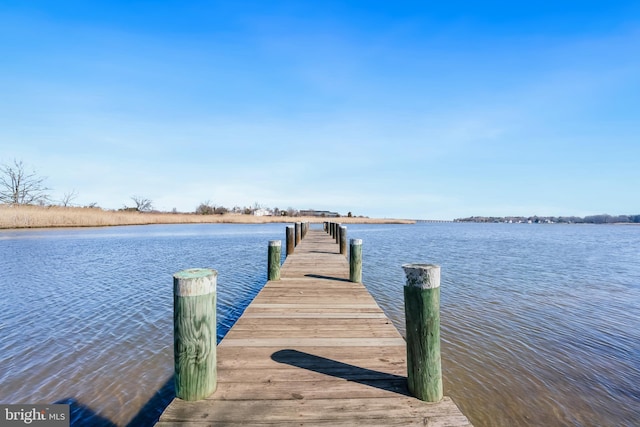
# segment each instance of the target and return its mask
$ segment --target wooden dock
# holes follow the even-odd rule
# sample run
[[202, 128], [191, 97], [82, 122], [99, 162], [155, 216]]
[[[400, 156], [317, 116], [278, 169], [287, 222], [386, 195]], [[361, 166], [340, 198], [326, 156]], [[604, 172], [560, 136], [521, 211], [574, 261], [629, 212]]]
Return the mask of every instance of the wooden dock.
[[407, 391], [405, 342], [363, 285], [349, 282], [349, 263], [333, 239], [323, 231], [310, 229], [293, 254], [288, 256], [281, 269], [281, 281], [269, 281], [217, 347], [218, 371], [217, 391], [205, 400], [193, 402], [174, 399], [164, 412], [156, 425], [162, 427], [182, 425], [206, 426], [291, 425], [354, 426], [472, 426], [450, 398], [446, 397], [439, 403], [430, 404], [411, 397]]

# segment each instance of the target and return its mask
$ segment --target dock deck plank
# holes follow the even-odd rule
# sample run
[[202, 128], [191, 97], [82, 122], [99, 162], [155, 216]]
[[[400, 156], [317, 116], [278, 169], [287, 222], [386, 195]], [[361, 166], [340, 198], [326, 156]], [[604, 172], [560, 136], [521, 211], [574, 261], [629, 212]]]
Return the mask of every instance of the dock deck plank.
[[269, 281], [217, 347], [218, 361], [218, 384], [216, 392], [204, 401], [190, 402], [175, 398], [161, 416], [157, 426], [245, 426], [249, 425], [344, 426], [472, 426], [448, 396], [438, 403], [426, 403], [410, 396], [407, 389], [405, 342], [363, 285], [349, 282], [349, 266], [334, 240], [323, 231], [311, 229], [281, 267], [281, 281]]

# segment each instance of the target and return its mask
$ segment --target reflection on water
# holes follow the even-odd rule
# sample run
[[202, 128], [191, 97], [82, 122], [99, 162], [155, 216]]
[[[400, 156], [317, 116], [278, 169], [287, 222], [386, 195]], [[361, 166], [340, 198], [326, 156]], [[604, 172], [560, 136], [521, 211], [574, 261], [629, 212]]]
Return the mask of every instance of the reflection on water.
[[[476, 426], [551, 425], [601, 426], [633, 426], [640, 418], [640, 227], [600, 226], [471, 224], [418, 224], [414, 225], [349, 225], [349, 237], [363, 238], [363, 281], [402, 333], [404, 329], [402, 293], [404, 275], [399, 265], [409, 262], [430, 262], [442, 265], [442, 342], [445, 393], [452, 396]], [[173, 395], [172, 298], [172, 273], [191, 267], [217, 268], [219, 340], [266, 281], [266, 258], [268, 239], [284, 239], [284, 224], [250, 225], [196, 224], [83, 229], [0, 231], [0, 265], [2, 269], [0, 309], [0, 403], [71, 403], [74, 425], [151, 425]]]

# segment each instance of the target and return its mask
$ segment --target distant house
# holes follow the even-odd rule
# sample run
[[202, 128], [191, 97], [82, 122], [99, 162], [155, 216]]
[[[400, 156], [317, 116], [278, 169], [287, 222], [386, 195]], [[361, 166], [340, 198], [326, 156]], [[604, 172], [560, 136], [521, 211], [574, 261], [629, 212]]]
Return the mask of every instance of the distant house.
[[253, 211], [253, 215], [256, 216], [271, 216], [272, 214], [269, 210], [262, 208], [261, 208]]
[[338, 213], [334, 212], [326, 211], [322, 211], [310, 209], [306, 210], [300, 210], [299, 212], [300, 216], [321, 217], [337, 217], [341, 216]]

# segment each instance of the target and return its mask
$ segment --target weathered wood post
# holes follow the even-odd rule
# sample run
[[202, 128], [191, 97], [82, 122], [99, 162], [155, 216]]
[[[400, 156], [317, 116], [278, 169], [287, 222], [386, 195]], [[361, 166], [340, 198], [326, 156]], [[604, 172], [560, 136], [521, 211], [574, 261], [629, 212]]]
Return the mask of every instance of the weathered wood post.
[[281, 249], [281, 240], [269, 240], [268, 255], [268, 280], [280, 280], [280, 271]]
[[335, 241], [338, 245], [340, 242], [340, 230], [341, 224], [336, 224], [335, 227]]
[[288, 255], [293, 254], [295, 245], [294, 226], [287, 226], [286, 229], [286, 253], [287, 257]]
[[347, 227], [345, 226], [341, 226], [340, 229], [339, 237], [340, 247], [340, 254], [345, 255], [346, 257], [347, 251]]
[[217, 382], [216, 357], [216, 296], [217, 270], [196, 268], [181, 271], [173, 275], [174, 295], [174, 353], [175, 387], [176, 397], [188, 401], [201, 400], [209, 396], [216, 390]]
[[413, 396], [421, 400], [429, 402], [439, 402], [443, 396], [443, 390], [441, 366], [440, 339], [440, 267], [432, 264], [404, 264], [403, 268], [406, 276], [406, 284], [404, 288], [406, 328], [407, 366], [408, 378], [408, 389]]
[[329, 222], [325, 221], [323, 223], [323, 228], [325, 232], [328, 232], [328, 223]]
[[300, 222], [296, 222], [295, 225], [295, 244], [296, 246], [300, 243], [301, 239], [301, 224]]
[[362, 239], [350, 239], [350, 251], [349, 262], [350, 272], [349, 277], [351, 282], [362, 283]]

